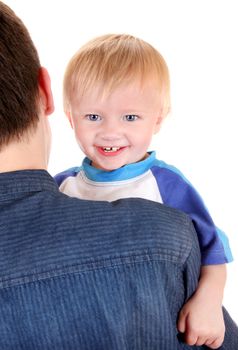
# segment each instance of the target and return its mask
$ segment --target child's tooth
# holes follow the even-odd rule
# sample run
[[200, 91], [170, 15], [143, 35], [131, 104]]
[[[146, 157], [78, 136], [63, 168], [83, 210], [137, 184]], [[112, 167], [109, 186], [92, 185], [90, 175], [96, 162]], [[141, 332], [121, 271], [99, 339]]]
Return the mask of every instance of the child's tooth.
[[103, 148], [105, 152], [114, 152], [120, 149], [117, 147], [105, 147]]

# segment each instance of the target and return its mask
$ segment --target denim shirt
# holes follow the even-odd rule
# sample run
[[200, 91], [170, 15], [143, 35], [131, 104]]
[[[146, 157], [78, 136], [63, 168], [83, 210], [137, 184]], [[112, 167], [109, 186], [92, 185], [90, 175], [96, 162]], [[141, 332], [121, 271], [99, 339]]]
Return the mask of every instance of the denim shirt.
[[176, 325], [177, 314], [185, 300], [193, 293], [198, 279], [200, 263], [199, 249], [193, 227], [186, 215], [163, 205], [141, 199], [125, 199], [114, 202], [95, 202], [70, 198], [59, 192], [53, 178], [45, 170], [27, 170], [0, 174], [0, 349], [69, 350], [73, 349], [92, 350], [155, 350], [173, 350], [191, 348], [180, 342], [177, 334]]

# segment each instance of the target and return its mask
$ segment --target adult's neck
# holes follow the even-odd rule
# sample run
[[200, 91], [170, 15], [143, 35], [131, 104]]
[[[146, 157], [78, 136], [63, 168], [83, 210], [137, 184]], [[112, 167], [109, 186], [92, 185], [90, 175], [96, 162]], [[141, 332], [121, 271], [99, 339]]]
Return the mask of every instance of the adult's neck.
[[41, 153], [38, 148], [32, 147], [31, 143], [18, 142], [20, 143], [13, 143], [5, 147], [0, 153], [0, 172], [6, 172], [19, 170], [34, 169], [46, 169], [47, 167]]
[[46, 134], [44, 130], [41, 126], [40, 121], [38, 126], [34, 132], [28, 133], [26, 136], [22, 137], [20, 141], [14, 141], [10, 143], [6, 146], [1, 149], [0, 154], [0, 172], [7, 172], [19, 170], [36, 169], [47, 169], [49, 153], [49, 139], [47, 139]]
[[47, 169], [47, 164], [41, 151], [34, 143], [30, 142], [15, 142], [17, 143], [12, 143], [4, 148], [0, 153], [0, 172], [4, 172], [20, 170], [33, 169]]

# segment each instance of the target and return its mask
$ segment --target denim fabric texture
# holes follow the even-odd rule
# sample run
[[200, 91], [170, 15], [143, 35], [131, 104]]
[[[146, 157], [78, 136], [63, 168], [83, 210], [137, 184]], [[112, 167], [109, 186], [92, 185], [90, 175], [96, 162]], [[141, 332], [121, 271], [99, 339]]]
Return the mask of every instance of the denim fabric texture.
[[[177, 315], [183, 303], [193, 292], [196, 287], [200, 268], [200, 255], [196, 234], [190, 221], [185, 214], [160, 204], [141, 199], [124, 199], [112, 203], [87, 201], [69, 197], [59, 192], [56, 184], [50, 175], [44, 170], [26, 170], [0, 174], [0, 350], [7, 350], [78, 350], [157, 350], [202, 349], [207, 347], [189, 347], [183, 343], [176, 329]], [[221, 349], [232, 350], [238, 349], [238, 330], [224, 310], [227, 323], [227, 333], [224, 345]]]

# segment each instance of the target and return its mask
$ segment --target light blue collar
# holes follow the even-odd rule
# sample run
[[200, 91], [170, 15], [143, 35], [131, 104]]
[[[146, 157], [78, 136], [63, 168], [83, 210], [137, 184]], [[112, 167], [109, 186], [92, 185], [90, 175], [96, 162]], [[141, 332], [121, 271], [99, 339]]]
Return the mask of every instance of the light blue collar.
[[110, 171], [106, 171], [96, 168], [91, 165], [91, 160], [86, 157], [83, 161], [82, 166], [85, 173], [88, 178], [89, 179], [96, 182], [107, 182], [127, 180], [141, 175], [150, 169], [154, 161], [156, 156], [155, 151], [151, 151], [153, 152], [148, 152], [149, 156], [146, 159], [136, 163], [132, 163], [124, 166], [118, 169]]

